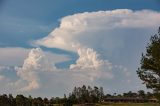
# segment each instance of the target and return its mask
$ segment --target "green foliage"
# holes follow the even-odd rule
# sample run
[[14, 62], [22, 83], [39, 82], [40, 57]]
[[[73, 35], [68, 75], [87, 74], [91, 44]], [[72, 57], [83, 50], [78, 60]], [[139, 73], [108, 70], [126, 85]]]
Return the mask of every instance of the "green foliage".
[[[96, 104], [97, 103], [101, 104], [105, 102], [102, 101], [106, 99], [104, 98], [141, 98], [145, 97], [147, 99], [151, 99], [154, 97], [152, 93], [148, 92], [146, 93], [142, 90], [138, 91], [137, 93], [130, 91], [126, 93], [122, 94], [118, 94], [114, 93], [113, 95], [109, 94], [104, 95], [103, 88], [101, 87], [99, 88], [95, 86], [93, 88], [89, 86], [87, 88], [84, 84], [82, 87], [75, 87], [73, 91], [69, 94], [68, 98], [64, 93], [64, 97], [63, 98], [55, 97], [56, 98], [52, 97], [51, 99], [38, 97], [34, 98], [33, 98], [30, 96], [26, 97], [22, 95], [18, 95], [15, 97], [14, 98], [11, 94], [7, 95], [6, 94], [0, 95], [0, 106], [73, 106], [73, 104], [84, 104], [90, 106], [92, 106]], [[156, 96], [160, 96], [160, 95], [156, 95]]]
[[22, 95], [17, 95], [15, 99], [16, 103], [16, 106], [31, 106], [31, 103], [30, 103], [28, 98], [27, 98]]
[[[145, 85], [146, 83], [146, 87], [154, 90], [158, 95], [160, 92], [160, 27], [158, 33], [151, 37], [150, 40], [150, 44], [149, 42], [146, 48], [146, 53], [144, 54], [142, 54], [141, 62], [141, 66], [142, 67], [138, 68], [137, 73], [140, 78], [144, 83]], [[159, 99], [160, 101], [160, 98], [158, 98]]]
[[69, 96], [69, 99], [74, 103], [94, 103], [101, 102], [103, 98], [104, 94], [103, 89], [102, 87], [99, 88], [95, 86], [94, 88], [90, 87], [91, 86], [86, 87], [84, 84], [82, 87], [75, 87], [73, 91]]

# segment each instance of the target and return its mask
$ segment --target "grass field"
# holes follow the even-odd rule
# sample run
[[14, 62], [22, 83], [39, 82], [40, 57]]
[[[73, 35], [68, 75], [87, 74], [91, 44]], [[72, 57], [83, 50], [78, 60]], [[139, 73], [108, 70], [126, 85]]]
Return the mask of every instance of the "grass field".
[[160, 106], [160, 104], [150, 103], [112, 103], [110, 104], [102, 104], [104, 105], [100, 104], [95, 105], [97, 106]]

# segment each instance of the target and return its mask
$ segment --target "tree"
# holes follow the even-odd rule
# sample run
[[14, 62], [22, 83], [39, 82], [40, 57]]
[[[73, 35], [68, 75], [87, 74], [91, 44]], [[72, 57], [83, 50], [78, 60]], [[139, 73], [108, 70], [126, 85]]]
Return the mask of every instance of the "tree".
[[152, 99], [154, 97], [152, 93], [148, 92], [146, 94], [147, 99]]
[[146, 53], [144, 54], [142, 54], [141, 62], [140, 65], [141, 65], [139, 69], [138, 67], [137, 73], [140, 78], [146, 86], [148, 88], [153, 89], [154, 93], [155, 91], [158, 98], [157, 98], [160, 102], [160, 29], [159, 27], [158, 33], [153, 36], [151, 36], [150, 40], [150, 44], [149, 42], [146, 48]]
[[11, 95], [10, 93], [8, 97], [10, 106], [16, 106], [16, 102], [13, 96], [12, 97], [12, 93]]
[[139, 97], [144, 98], [146, 98], [146, 95], [144, 90], [139, 90], [138, 93]]
[[48, 98], [44, 98], [44, 100], [43, 101], [45, 106], [48, 106], [49, 105], [49, 101]]
[[104, 97], [104, 94], [103, 87], [100, 87], [100, 91], [99, 89], [100, 95], [99, 100], [101, 103]]
[[137, 97], [137, 93], [135, 93], [131, 91], [130, 91], [126, 93], [123, 93], [123, 97]]
[[16, 106], [26, 106], [26, 98], [22, 95], [17, 95], [16, 98]]
[[28, 100], [28, 102], [29, 106], [32, 106], [32, 101], [33, 97], [32, 99], [31, 95], [29, 95]]
[[54, 97], [51, 97], [50, 101], [50, 105], [51, 103], [53, 106], [54, 102], [55, 104]]
[[0, 106], [10, 106], [8, 98], [9, 97], [5, 94], [4, 94], [0, 96]]
[[43, 99], [40, 97], [35, 98], [33, 100], [33, 104], [32, 102], [33, 106], [44, 106]]

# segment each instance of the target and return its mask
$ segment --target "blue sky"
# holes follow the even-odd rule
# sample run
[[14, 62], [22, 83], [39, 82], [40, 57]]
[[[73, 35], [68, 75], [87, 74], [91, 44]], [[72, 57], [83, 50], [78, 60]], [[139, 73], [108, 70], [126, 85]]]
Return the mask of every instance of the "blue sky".
[[[35, 96], [53, 96], [51, 95], [61, 96], [65, 93], [70, 91], [75, 86], [79, 86], [83, 84], [102, 86], [105, 88], [105, 92], [113, 93], [114, 92], [122, 93], [131, 90], [136, 91], [139, 89], [147, 90], [144, 85], [142, 85], [136, 74], [136, 69], [138, 68], [141, 54], [145, 49], [145, 47], [151, 35], [155, 34], [160, 23], [159, 16], [160, 18], [160, 1], [156, 0], [119, 0], [121, 1], [113, 0], [82, 0], [78, 1], [72, 0], [15, 0], [0, 0], [0, 49], [1, 53], [0, 56], [0, 84], [7, 83], [9, 84], [1, 88], [0, 93], [14, 93], [12, 94], [22, 93], [27, 95], [32, 94]], [[71, 72], [78, 69], [78, 72]], [[48, 79], [48, 84], [44, 83]], [[40, 69], [40, 73], [36, 71]], [[6, 89], [9, 85], [10, 89]], [[30, 78], [31, 80], [27, 79], [26, 77]], [[38, 49], [32, 49], [38, 47]], [[90, 70], [96, 70], [93, 72]], [[124, 84], [124, 86], [120, 85]]]

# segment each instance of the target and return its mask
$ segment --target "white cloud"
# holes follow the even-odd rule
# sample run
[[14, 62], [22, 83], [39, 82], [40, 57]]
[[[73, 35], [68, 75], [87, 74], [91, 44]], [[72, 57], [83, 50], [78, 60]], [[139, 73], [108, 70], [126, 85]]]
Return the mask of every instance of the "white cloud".
[[[21, 78], [17, 81], [16, 81], [14, 85], [19, 87], [19, 90], [22, 91], [30, 91], [38, 89], [43, 89], [46, 87], [43, 85], [50, 86], [56, 86], [60, 84], [63, 84], [63, 87], [70, 90], [71, 89], [75, 86], [86, 84], [90, 84], [94, 83], [94, 81], [101, 77], [106, 77], [109, 79], [113, 78], [111, 71], [112, 64], [108, 62], [103, 62], [103, 60], [98, 59], [98, 54], [94, 51], [93, 50], [88, 48], [78, 49], [78, 51], [79, 59], [78, 59], [76, 64], [72, 64], [70, 67], [70, 69], [58, 69], [52, 64], [50, 64], [55, 62], [53, 61], [54, 62], [49, 61], [44, 53], [40, 48], [35, 48], [37, 49], [32, 49], [29, 53], [28, 57], [24, 60], [24, 63], [22, 67], [18, 67], [16, 68], [17, 72], [17, 75]], [[48, 85], [45, 84], [47, 83], [43, 81], [47, 80], [48, 82], [52, 81], [52, 83], [48, 83]], [[65, 81], [67, 78], [67, 82]], [[105, 71], [104, 69], [105, 67]]]
[[84, 47], [81, 47], [77, 49], [77, 54], [78, 52], [79, 58], [77, 60], [75, 64], [71, 64], [70, 67], [71, 71], [77, 71], [81, 73], [81, 71], [83, 75], [87, 77], [92, 81], [96, 80], [97, 78], [104, 77], [105, 75], [106, 79], [109, 78], [107, 79], [113, 78], [112, 71], [111, 73], [112, 69], [112, 62], [111, 64], [108, 60], [104, 60], [100, 59], [99, 54], [97, 54], [97, 52], [92, 49]]
[[29, 54], [27, 58], [24, 60], [24, 64], [23, 64], [22, 68], [18, 68], [16, 69], [17, 71], [17, 75], [21, 77], [24, 80], [28, 82], [27, 86], [26, 86], [23, 88], [21, 89], [25, 91], [26, 90], [38, 89], [40, 85], [39, 86], [39, 81], [38, 77], [36, 73], [38, 71], [54, 71], [56, 69], [52, 63], [48, 61], [48, 60], [43, 52], [40, 48], [35, 48], [37, 49], [32, 49]]
[[76, 62], [76, 64], [74, 64], [70, 65], [71, 70], [72, 69], [76, 68], [85, 69], [89, 69], [87, 68], [95, 70], [96, 69], [102, 65], [104, 64], [103, 60], [98, 59], [98, 55], [93, 49], [82, 47], [84, 48], [81, 47], [79, 48], [78, 48], [77, 52], [79, 56], [79, 57]]
[[[123, 43], [122, 38], [116, 36], [123, 35], [121, 34], [125, 35], [129, 33], [128, 29], [134, 29], [131, 31], [137, 32], [134, 30], [142, 29], [146, 29], [146, 30], [157, 27], [160, 23], [160, 13], [148, 10], [138, 11], [134, 11], [126, 9], [116, 9], [118, 10], [106, 11], [90, 12], [80, 13], [64, 17], [61, 20], [60, 26], [56, 28], [46, 37], [42, 39], [36, 41], [35, 44], [45, 46], [51, 48], [56, 48], [75, 51], [75, 49], [72, 45], [79, 45], [94, 49], [95, 50], [100, 49], [105, 50], [111, 48], [119, 47], [123, 47]], [[115, 40], [117, 42], [114, 44]], [[132, 33], [129, 34], [132, 35]], [[109, 37], [112, 36], [114, 37]]]
[[[0, 87], [0, 88], [5, 90], [5, 86], [7, 88], [12, 88], [10, 89], [6, 89], [7, 92], [7, 90], [10, 92], [15, 92], [30, 91], [39, 88], [41, 84], [40, 83], [39, 74], [44, 72], [40, 72], [42, 71], [46, 71], [44, 73], [47, 71], [52, 71], [56, 70], [55, 66], [53, 66], [57, 63], [63, 62], [68, 60], [71, 58], [66, 55], [64, 55], [54, 54], [48, 51], [43, 51], [39, 48], [33, 49], [29, 49], [17, 47], [13, 48], [9, 47], [5, 48], [0, 48], [1, 53], [0, 55], [0, 59], [1, 57], [0, 63], [4, 63], [0, 65], [0, 69], [1, 83], [5, 82], [3, 87]], [[17, 76], [16, 74], [17, 71]]]

